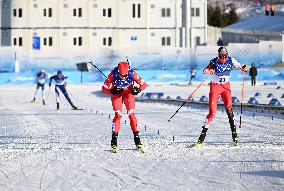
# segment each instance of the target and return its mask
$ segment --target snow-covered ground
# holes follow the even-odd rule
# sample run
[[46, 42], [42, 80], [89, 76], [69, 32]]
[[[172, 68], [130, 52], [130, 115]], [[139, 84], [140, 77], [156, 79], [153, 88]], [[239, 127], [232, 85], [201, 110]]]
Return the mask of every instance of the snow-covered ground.
[[[229, 126], [226, 114], [219, 110], [216, 115], [204, 145], [201, 149], [189, 148], [199, 136], [207, 109], [189, 108], [183, 108], [170, 122], [166, 121], [176, 110], [178, 106], [164, 104], [144, 103], [137, 102], [137, 114], [142, 142], [147, 153], [141, 154], [134, 150], [133, 136], [129, 127], [129, 122], [124, 111], [121, 131], [119, 135], [119, 152], [115, 154], [110, 152], [111, 127], [113, 114], [110, 99], [99, 97], [92, 92], [100, 90], [100, 85], [68, 85], [67, 88], [75, 104], [85, 109], [78, 111], [71, 110], [61, 95], [61, 101], [62, 105], [60, 110], [56, 111], [54, 91], [50, 92], [46, 107], [39, 102], [34, 104], [29, 103], [33, 96], [35, 86], [30, 85], [0, 86], [0, 190], [148, 190], [263, 190], [284, 190], [284, 115], [279, 115], [258, 113], [253, 117], [252, 113], [246, 111], [243, 116], [244, 127], [238, 130], [240, 141], [240, 148], [234, 148], [230, 147], [231, 139]], [[154, 84], [148, 87], [147, 92], [156, 92], [163, 91], [168, 95], [185, 97], [197, 86], [170, 86]], [[247, 86], [245, 101], [257, 91], [265, 95], [272, 91], [278, 96], [284, 88], [278, 93], [275, 87], [257, 85], [256, 87]], [[239, 83], [232, 83], [233, 94], [240, 95], [241, 91]], [[203, 86], [195, 96], [208, 95], [208, 86]]]

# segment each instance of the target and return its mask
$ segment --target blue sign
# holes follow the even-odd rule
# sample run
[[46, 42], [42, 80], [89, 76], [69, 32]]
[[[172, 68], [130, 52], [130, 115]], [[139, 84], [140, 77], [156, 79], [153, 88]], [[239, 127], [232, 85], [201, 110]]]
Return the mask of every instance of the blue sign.
[[134, 41], [138, 40], [137, 39], [137, 36], [131, 36], [131, 40]]
[[38, 50], [40, 50], [40, 37], [34, 36], [33, 38], [32, 45], [33, 49]]

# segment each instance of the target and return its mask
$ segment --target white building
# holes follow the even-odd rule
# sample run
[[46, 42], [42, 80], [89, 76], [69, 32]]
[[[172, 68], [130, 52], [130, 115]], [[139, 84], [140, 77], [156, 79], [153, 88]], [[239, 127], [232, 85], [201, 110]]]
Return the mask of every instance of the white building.
[[90, 53], [102, 48], [110, 48], [116, 50], [135, 47], [146, 48], [154, 47], [193, 48], [197, 45], [206, 44], [207, 40], [207, 0], [1, 0], [1, 14], [2, 19], [1, 28], [1, 46], [11, 46], [16, 50], [32, 57], [36, 55], [45, 55], [72, 50]]

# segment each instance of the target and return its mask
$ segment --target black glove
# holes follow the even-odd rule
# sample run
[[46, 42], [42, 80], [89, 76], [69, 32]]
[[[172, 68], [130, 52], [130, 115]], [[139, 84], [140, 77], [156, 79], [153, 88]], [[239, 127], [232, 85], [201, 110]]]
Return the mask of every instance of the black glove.
[[49, 87], [51, 87], [51, 84], [49, 84]]
[[132, 91], [131, 92], [132, 95], [136, 95], [140, 93], [141, 91], [142, 90], [138, 87], [134, 87]]
[[123, 90], [123, 88], [116, 86], [110, 90], [112, 94], [120, 94]]

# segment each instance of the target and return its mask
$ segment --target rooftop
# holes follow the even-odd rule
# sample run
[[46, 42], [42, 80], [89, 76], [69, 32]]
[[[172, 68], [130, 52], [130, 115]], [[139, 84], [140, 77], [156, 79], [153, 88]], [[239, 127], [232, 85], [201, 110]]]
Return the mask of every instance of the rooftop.
[[282, 33], [280, 32], [284, 31], [284, 14], [282, 13], [280, 13], [273, 16], [256, 15], [251, 17], [246, 20], [230, 25], [224, 28], [225, 30], [227, 29], [231, 30], [232, 29], [237, 30], [241, 30], [260, 31], [278, 32]]

